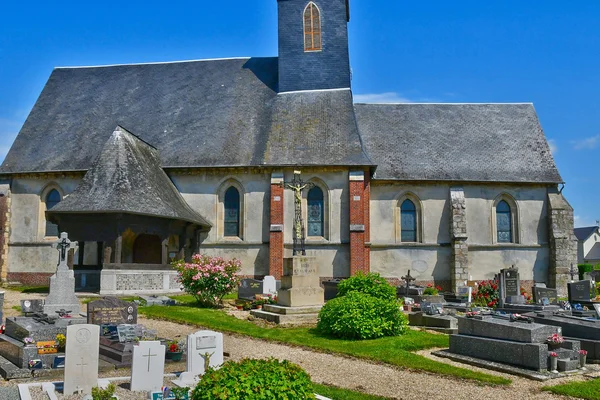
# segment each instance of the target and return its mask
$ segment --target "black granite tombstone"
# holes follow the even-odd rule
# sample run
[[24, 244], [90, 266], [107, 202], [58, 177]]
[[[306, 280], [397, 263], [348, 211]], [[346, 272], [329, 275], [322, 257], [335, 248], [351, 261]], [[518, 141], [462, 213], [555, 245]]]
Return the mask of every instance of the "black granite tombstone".
[[94, 324], [98, 325], [109, 324], [137, 324], [137, 304], [124, 301], [114, 297], [105, 297], [105, 298], [88, 303], [87, 312], [87, 320], [88, 324]]
[[42, 299], [34, 299], [32, 300], [22, 300], [20, 301], [21, 305], [21, 312], [24, 314], [39, 313], [43, 313], [44, 311], [44, 300]]
[[553, 305], [558, 305], [558, 297], [556, 289], [541, 287], [533, 287], [533, 299], [536, 304], [543, 304], [543, 300], [544, 298], [548, 299], [548, 305], [552, 304]]
[[582, 280], [584, 281], [573, 282], [567, 283], [568, 291], [568, 299], [571, 304], [583, 302], [584, 303], [590, 302], [591, 300], [590, 298], [591, 284], [589, 280]]
[[263, 295], [263, 281], [259, 280], [251, 279], [241, 279], [238, 289], [238, 299], [253, 300], [255, 299], [255, 295]]

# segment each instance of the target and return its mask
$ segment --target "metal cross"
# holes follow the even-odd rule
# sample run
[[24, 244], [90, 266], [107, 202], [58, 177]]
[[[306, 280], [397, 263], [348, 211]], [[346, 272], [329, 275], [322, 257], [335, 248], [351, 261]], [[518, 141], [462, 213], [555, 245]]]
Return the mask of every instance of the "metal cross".
[[150, 372], [150, 364], [151, 358], [149, 357], [157, 356], [157, 354], [151, 354], [151, 350], [149, 347], [148, 352], [148, 354], [146, 355], [142, 355], [142, 357], [147, 357], [148, 359], [148, 372]]
[[578, 274], [578, 268], [574, 265], [576, 264], [571, 264], [571, 266], [569, 270], [569, 273], [571, 277], [571, 281], [574, 281], [574, 275]]
[[65, 231], [60, 234], [60, 239], [53, 243], [52, 247], [59, 250], [59, 254], [58, 267], [62, 264], [66, 265], [66, 260], [67, 252], [71, 249], [77, 248], [77, 242], [72, 242], [68, 239], [68, 235]]
[[280, 186], [293, 190], [295, 195], [294, 201], [295, 209], [294, 225], [293, 244], [293, 256], [297, 255], [299, 253], [302, 255], [306, 255], [305, 246], [305, 237], [303, 220], [302, 215], [302, 198], [301, 194], [304, 189], [313, 187], [314, 183], [301, 181], [301, 171], [294, 171], [294, 179], [290, 182], [283, 182]]
[[405, 295], [408, 296], [409, 294], [409, 287], [411, 282], [416, 280], [416, 278], [412, 277], [410, 274], [410, 270], [408, 270], [408, 272], [406, 276], [400, 278], [403, 279], [406, 283], [406, 290]]

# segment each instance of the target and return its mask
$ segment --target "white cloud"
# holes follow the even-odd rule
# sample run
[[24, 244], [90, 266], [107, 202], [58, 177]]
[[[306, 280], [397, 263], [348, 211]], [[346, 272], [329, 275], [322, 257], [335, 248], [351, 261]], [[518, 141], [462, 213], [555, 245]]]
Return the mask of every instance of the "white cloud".
[[600, 143], [600, 134], [595, 136], [575, 141], [570, 141], [573, 146], [575, 150], [591, 150], [596, 148]]
[[415, 101], [407, 98], [396, 92], [385, 92], [387, 93], [371, 94], [360, 94], [354, 95], [354, 102], [357, 103], [406, 103], [411, 103]]
[[558, 146], [555, 140], [553, 139], [549, 139], [548, 142], [550, 149], [551, 152], [554, 156], [558, 151]]

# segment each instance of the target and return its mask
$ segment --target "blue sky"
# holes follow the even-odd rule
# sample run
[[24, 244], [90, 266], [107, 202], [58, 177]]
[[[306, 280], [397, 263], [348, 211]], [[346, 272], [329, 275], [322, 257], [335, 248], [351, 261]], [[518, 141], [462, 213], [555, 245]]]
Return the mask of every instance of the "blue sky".
[[[600, 144], [600, 1], [508, 0], [486, 1], [351, 0], [350, 45], [354, 95], [358, 100], [376, 102], [532, 102], [535, 106], [566, 185], [564, 192], [575, 209], [576, 226], [590, 225], [600, 218], [600, 176], [597, 162]], [[273, 56], [277, 54], [276, 0], [235, 0], [212, 2], [195, 0], [168, 2], [101, 2], [61, 1], [4, 2], [0, 16], [0, 161], [4, 157], [52, 70], [56, 66], [94, 65], [245, 56]]]

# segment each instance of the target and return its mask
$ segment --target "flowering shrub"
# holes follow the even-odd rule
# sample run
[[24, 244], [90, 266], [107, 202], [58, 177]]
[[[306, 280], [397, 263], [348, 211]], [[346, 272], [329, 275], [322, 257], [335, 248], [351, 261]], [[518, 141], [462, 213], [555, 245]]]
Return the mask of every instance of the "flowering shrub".
[[495, 307], [498, 303], [499, 299], [499, 295], [498, 286], [497, 282], [493, 280], [487, 280], [479, 282], [477, 292], [473, 295], [474, 303], [490, 307]]
[[226, 260], [221, 257], [211, 257], [207, 255], [196, 254], [192, 256], [192, 263], [187, 263], [183, 260], [174, 261], [172, 265], [178, 272], [178, 279], [185, 291], [195, 297], [199, 304], [203, 306], [216, 306], [221, 303], [223, 296], [235, 290], [239, 282], [239, 278], [236, 274], [241, 270], [241, 263], [238, 259]]
[[426, 288], [424, 289], [423, 294], [424, 295], [438, 295], [438, 293], [444, 290], [439, 286], [435, 286], [435, 288], [432, 284], [428, 284]]
[[360, 292], [378, 298], [391, 301], [396, 301], [397, 297], [396, 288], [390, 285], [386, 279], [382, 277], [377, 273], [370, 273], [366, 274], [359, 272], [355, 275], [338, 283], [338, 292], [337, 297], [341, 297], [351, 292]]
[[560, 335], [556, 333], [547, 338], [547, 342], [550, 343], [556, 344], [560, 344], [564, 343], [564, 338]]

